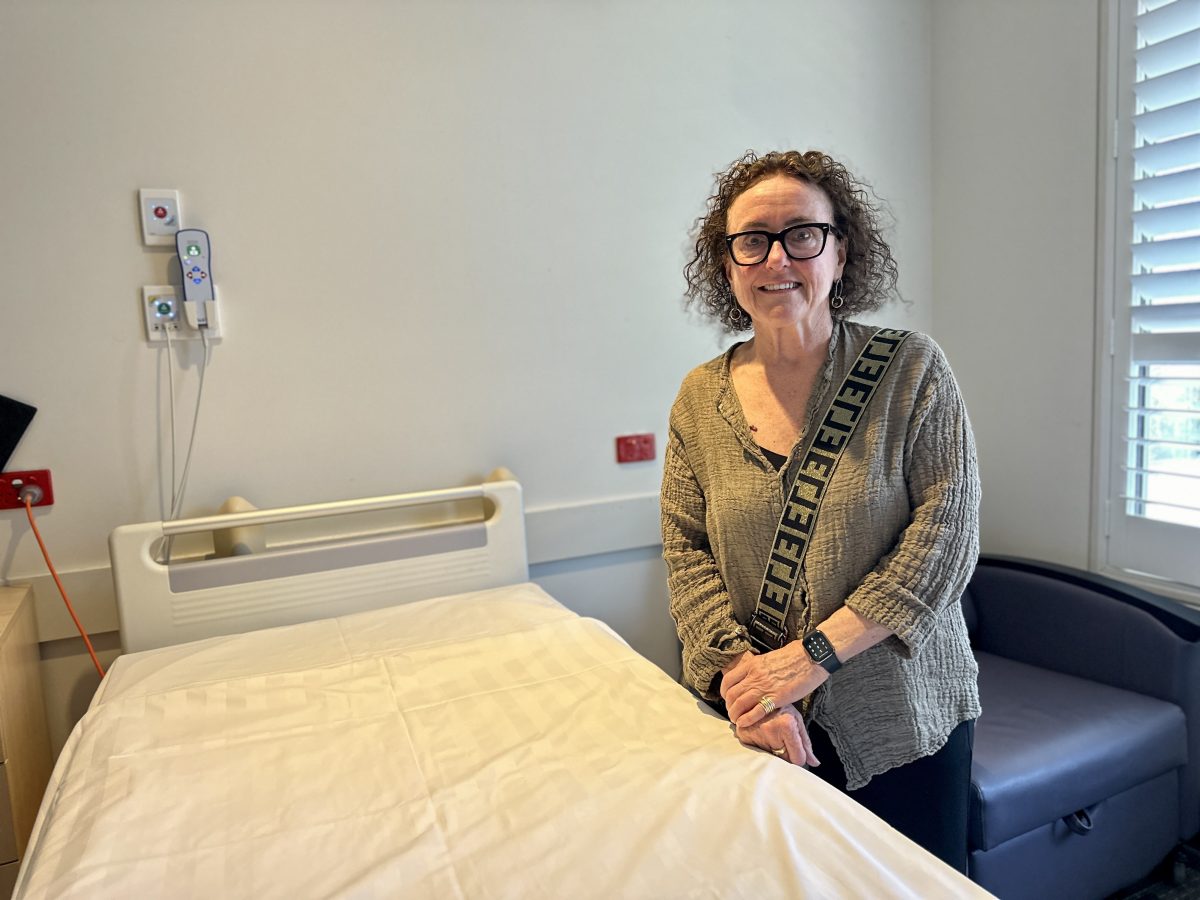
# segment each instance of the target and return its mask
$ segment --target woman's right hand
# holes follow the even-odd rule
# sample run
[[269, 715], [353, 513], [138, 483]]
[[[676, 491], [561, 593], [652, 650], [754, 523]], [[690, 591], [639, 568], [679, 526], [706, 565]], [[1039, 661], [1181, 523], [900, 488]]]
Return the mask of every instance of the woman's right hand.
[[[817, 766], [821, 764], [813, 752], [812, 744], [800, 712], [789, 703], [749, 727], [736, 727], [737, 738], [744, 744], [771, 752], [797, 766]], [[783, 753], [776, 752], [782, 749]]]

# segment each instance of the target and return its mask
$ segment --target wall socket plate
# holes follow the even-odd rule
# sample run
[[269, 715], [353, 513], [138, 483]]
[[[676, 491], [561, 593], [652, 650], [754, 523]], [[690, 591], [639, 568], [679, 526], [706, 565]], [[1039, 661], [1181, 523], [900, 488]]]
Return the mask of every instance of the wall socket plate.
[[[177, 289], [171, 285], [151, 285], [142, 287], [141, 302], [147, 341], [153, 343], [166, 342], [169, 330], [171, 340], [201, 340], [200, 330], [191, 328], [187, 323], [182, 300], [178, 295]], [[209, 324], [207, 335], [211, 341], [222, 337], [218, 314], [219, 304], [214, 300], [207, 307]]]
[[635, 434], [616, 437], [616, 455], [618, 463], [627, 463], [652, 460], [655, 458], [655, 437], [653, 433]]

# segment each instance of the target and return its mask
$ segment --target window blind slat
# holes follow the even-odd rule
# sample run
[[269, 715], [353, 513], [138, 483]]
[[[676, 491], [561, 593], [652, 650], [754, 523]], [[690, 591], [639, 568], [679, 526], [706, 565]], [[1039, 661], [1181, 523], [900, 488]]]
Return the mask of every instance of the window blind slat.
[[1136, 133], [1141, 140], [1153, 142], [1193, 134], [1200, 128], [1197, 124], [1200, 120], [1200, 99], [1196, 99], [1133, 116]]
[[[1185, 68], [1138, 82], [1134, 87], [1135, 95], [1140, 106], [1145, 110], [1155, 110], [1189, 101], [1200, 97], [1200, 64], [1194, 64]], [[1197, 131], [1200, 127], [1194, 124], [1185, 130], [1191, 132]]]
[[[1188, 67], [1200, 54], [1200, 27], [1148, 45], [1137, 51], [1135, 57], [1139, 70], [1145, 78], [1154, 78]], [[1135, 90], [1139, 90], [1141, 86], [1135, 86]]]
[[1135, 413], [1142, 416], [1152, 415], [1191, 416], [1200, 416], [1200, 410], [1167, 408], [1163, 408], [1142, 406], [1132, 406], [1124, 408], [1126, 412]]
[[1200, 259], [1200, 237], [1190, 237], [1138, 242], [1132, 245], [1134, 270], [1194, 264]]
[[1200, 449], [1200, 439], [1193, 441], [1167, 440], [1146, 438], [1126, 437], [1127, 443], [1148, 447], [1175, 447], [1183, 449]]
[[[1140, 178], [1134, 181], [1134, 191], [1136, 202], [1148, 205], [1158, 205], [1200, 198], [1200, 167], [1193, 169], [1166, 174]], [[1200, 229], [1200, 221], [1196, 225]]]
[[1193, 384], [1200, 388], [1200, 379], [1180, 376], [1136, 376], [1131, 375], [1122, 378], [1125, 383], [1151, 386], [1159, 384], [1172, 384], [1177, 385], [1186, 383]]
[[[1186, 303], [1135, 306], [1132, 310], [1132, 324], [1134, 329], [1146, 330], [1160, 333], [1173, 330], [1177, 331], [1184, 330], [1200, 332], [1200, 302]], [[1200, 271], [1196, 271], [1197, 279], [1200, 282]]]
[[1133, 215], [1135, 231], [1145, 235], [1156, 236], [1200, 230], [1200, 201], [1135, 211]]
[[1137, 16], [1136, 21], [1137, 32], [1142, 39], [1151, 43], [1156, 43], [1200, 26], [1200, 0], [1174, 0], [1174, 2], [1163, 4], [1151, 11]]
[[1125, 494], [1120, 494], [1119, 498], [1133, 504], [1143, 504], [1153, 506], [1163, 506], [1191, 511], [1200, 511], [1200, 507], [1193, 505], [1166, 501], [1161, 499], [1145, 497], [1136, 497]]
[[1135, 299], [1155, 300], [1200, 295], [1200, 268], [1175, 272], [1139, 274], [1132, 277], [1133, 295]]
[[1133, 362], [1142, 365], [1165, 364], [1188, 364], [1200, 361], [1200, 332], [1157, 333], [1142, 333], [1131, 335], [1131, 346]]
[[1173, 471], [1161, 469], [1124, 466], [1122, 470], [1128, 473], [1151, 476], [1160, 476], [1168, 478], [1179, 478], [1200, 481], [1200, 474]]
[[1194, 164], [1200, 159], [1200, 133], [1135, 148], [1133, 152], [1136, 168], [1141, 172], [1152, 175]]

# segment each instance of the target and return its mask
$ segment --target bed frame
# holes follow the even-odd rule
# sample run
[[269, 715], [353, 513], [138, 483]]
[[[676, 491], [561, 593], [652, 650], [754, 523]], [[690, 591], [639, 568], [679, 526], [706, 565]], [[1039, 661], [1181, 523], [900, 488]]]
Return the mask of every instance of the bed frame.
[[[521, 488], [511, 473], [498, 469], [484, 483], [472, 486], [122, 526], [114, 530], [109, 541], [123, 649], [133, 652], [205, 638], [348, 614], [444, 594], [470, 591], [529, 581]], [[284, 523], [306, 523], [357, 514], [389, 513], [402, 509], [407, 514], [400, 523], [269, 546], [261, 552], [218, 559], [210, 555], [161, 561], [163, 545], [182, 535], [237, 533]]]
[[[923, 851], [831, 786], [769, 754], [741, 746], [725, 722], [597, 620], [578, 616], [528, 580], [520, 486], [509, 476], [471, 487], [121, 527], [110, 538], [125, 647], [137, 651], [117, 658], [59, 757], [19, 877], [15, 896], [24, 900], [88, 900], [95, 896], [294, 898], [298, 896], [522, 897], [800, 896], [982, 898], [985, 892]], [[243, 541], [207, 540], [228, 529], [243, 532]]]

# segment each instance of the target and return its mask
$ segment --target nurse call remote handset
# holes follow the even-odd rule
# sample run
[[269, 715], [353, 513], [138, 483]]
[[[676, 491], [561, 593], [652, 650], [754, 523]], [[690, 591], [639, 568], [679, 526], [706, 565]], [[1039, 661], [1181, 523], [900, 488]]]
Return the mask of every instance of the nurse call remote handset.
[[182, 271], [182, 284], [185, 315], [190, 326], [195, 329], [208, 327], [208, 308], [215, 298], [212, 278], [211, 249], [208, 233], [199, 229], [182, 229], [176, 233], [176, 245]]

